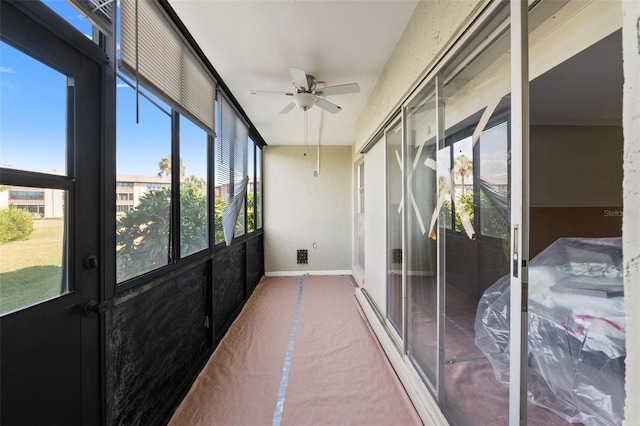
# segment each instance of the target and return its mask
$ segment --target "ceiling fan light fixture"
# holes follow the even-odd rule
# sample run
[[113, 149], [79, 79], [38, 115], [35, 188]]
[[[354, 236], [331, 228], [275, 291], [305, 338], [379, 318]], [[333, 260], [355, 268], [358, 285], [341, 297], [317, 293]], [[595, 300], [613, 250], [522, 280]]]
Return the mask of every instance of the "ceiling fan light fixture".
[[297, 93], [293, 98], [293, 102], [300, 108], [305, 111], [312, 107], [318, 100], [316, 96], [310, 93], [303, 92], [301, 93]]

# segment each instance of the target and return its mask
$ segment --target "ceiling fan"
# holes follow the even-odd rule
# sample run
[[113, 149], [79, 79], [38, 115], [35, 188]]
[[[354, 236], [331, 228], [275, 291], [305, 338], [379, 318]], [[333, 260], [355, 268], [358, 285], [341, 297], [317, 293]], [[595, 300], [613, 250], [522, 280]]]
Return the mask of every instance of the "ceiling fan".
[[288, 113], [296, 106], [306, 111], [315, 105], [324, 110], [333, 114], [337, 113], [343, 108], [326, 100], [322, 97], [343, 94], [360, 93], [360, 88], [357, 83], [353, 83], [323, 87], [318, 88], [317, 84], [322, 82], [317, 80], [314, 76], [306, 74], [304, 70], [290, 67], [289, 71], [293, 80], [294, 92], [267, 91], [251, 90], [249, 94], [282, 94], [293, 97], [292, 101], [281, 110], [279, 114], [284, 114]]

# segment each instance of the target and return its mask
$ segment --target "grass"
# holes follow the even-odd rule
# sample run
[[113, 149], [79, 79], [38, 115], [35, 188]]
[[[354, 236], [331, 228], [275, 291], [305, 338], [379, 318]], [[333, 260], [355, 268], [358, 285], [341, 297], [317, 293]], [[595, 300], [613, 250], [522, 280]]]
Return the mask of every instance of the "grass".
[[42, 301], [60, 294], [61, 286], [64, 219], [36, 219], [34, 223], [34, 231], [28, 240], [10, 242], [0, 246], [0, 315]]

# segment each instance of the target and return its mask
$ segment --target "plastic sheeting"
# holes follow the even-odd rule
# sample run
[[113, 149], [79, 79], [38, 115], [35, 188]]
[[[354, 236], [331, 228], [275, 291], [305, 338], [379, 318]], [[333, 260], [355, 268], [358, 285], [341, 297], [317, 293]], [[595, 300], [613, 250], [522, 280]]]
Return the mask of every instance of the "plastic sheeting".
[[[563, 238], [557, 240], [530, 262], [529, 277], [528, 399], [534, 404], [549, 409], [572, 423], [581, 422], [588, 426], [619, 425], [622, 421], [625, 395], [624, 383], [625, 338], [621, 238], [595, 239]], [[510, 301], [509, 276], [505, 276], [493, 284], [482, 296], [478, 306], [475, 325], [475, 344], [491, 362], [496, 377], [501, 383], [509, 384], [509, 313]]]

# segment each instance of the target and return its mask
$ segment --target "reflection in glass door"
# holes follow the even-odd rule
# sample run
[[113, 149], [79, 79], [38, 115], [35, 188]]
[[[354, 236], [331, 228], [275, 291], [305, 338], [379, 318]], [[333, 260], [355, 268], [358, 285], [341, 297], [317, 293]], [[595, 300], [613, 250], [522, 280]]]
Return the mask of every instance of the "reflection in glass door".
[[407, 130], [406, 135], [407, 168], [405, 172], [405, 178], [407, 182], [407, 214], [406, 218], [407, 264], [407, 316], [407, 352], [413, 364], [423, 378], [435, 387], [437, 382], [438, 360], [437, 356], [438, 326], [437, 257], [437, 246], [435, 226], [437, 195], [437, 164], [436, 160], [437, 146], [437, 105], [434, 85], [432, 84], [422, 89], [422, 94], [412, 101], [406, 109]]
[[402, 213], [403, 197], [402, 191], [403, 159], [401, 121], [397, 121], [386, 133], [386, 153], [387, 227], [387, 318], [401, 338], [404, 332], [403, 327], [403, 240], [402, 236], [403, 228]]
[[[440, 241], [440, 288], [443, 304], [440, 308], [441, 325], [439, 395], [442, 409], [454, 423], [477, 425], [509, 423], [509, 358], [510, 320], [498, 322], [491, 330], [499, 335], [498, 344], [488, 344], [483, 326], [494, 319], [487, 307], [499, 294], [492, 290], [495, 282], [510, 281], [510, 212], [511, 198], [510, 159], [510, 91], [511, 83], [509, 41], [509, 6], [501, 6], [484, 29], [484, 37], [476, 37], [442, 72], [443, 135], [439, 142], [437, 173], [441, 204], [438, 237]], [[508, 301], [501, 312], [509, 309]]]

